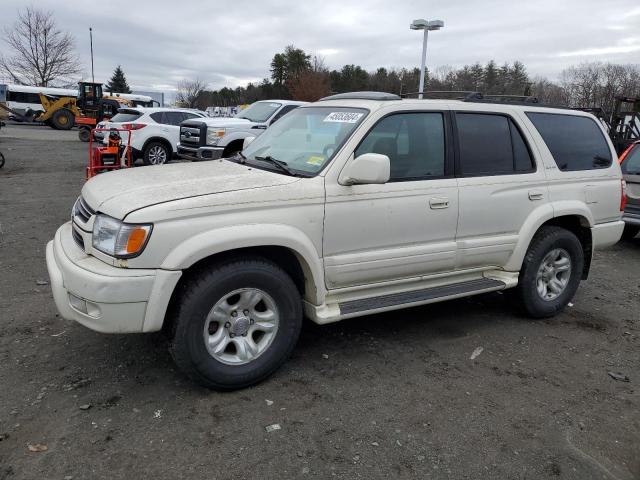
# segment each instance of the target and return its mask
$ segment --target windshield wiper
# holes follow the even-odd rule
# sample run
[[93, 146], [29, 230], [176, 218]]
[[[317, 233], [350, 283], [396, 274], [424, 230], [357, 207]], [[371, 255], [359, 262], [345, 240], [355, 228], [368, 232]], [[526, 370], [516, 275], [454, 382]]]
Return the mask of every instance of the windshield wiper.
[[294, 171], [289, 168], [286, 162], [276, 159], [271, 156], [256, 156], [255, 159], [260, 161], [264, 161], [270, 163], [274, 165], [284, 172], [291, 176], [298, 176]]

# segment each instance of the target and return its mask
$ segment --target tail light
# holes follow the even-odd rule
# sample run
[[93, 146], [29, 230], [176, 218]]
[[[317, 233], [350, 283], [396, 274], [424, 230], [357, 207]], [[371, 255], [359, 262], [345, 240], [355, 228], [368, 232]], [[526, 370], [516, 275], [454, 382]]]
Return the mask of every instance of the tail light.
[[626, 189], [626, 183], [624, 179], [622, 179], [621, 182], [621, 194], [620, 207], [620, 211], [624, 211], [627, 202]]
[[136, 130], [142, 129], [142, 128], [146, 127], [146, 124], [132, 123], [126, 123], [122, 125], [122, 127], [123, 129], [131, 131]]

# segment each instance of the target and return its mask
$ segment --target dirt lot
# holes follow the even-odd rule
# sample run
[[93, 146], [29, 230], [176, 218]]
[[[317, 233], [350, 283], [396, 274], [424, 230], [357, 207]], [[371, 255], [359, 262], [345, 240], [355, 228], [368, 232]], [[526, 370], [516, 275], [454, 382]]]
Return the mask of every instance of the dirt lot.
[[[160, 335], [106, 336], [58, 318], [47, 281], [44, 250], [58, 226], [69, 219], [70, 209], [83, 183], [86, 146], [78, 141], [75, 132], [56, 132], [44, 127], [10, 126], [0, 132], [0, 147], [8, 161], [0, 176], [0, 479], [12, 479], [341, 478], [546, 479], [640, 479], [640, 239], [597, 253], [590, 280], [582, 284], [573, 306], [552, 321], [532, 322], [515, 314], [503, 295], [495, 294], [354, 320], [328, 326], [306, 325], [292, 359], [274, 377], [254, 388], [224, 394], [207, 391], [191, 384], [174, 368]], [[630, 382], [616, 381], [607, 374], [611, 371], [628, 375]], [[264, 427], [278, 423], [282, 429], [268, 433]], [[484, 351], [472, 361], [470, 356], [478, 346]], [[46, 446], [47, 451], [31, 452], [38, 445]]]

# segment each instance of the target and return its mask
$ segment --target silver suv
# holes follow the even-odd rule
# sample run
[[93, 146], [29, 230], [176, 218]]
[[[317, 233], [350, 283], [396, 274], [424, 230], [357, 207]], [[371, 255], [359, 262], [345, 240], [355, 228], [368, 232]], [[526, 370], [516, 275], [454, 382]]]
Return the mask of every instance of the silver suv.
[[234, 157], [213, 161], [124, 170], [100, 175], [87, 182], [73, 209], [73, 219], [62, 226], [47, 247], [47, 261], [55, 302], [62, 316], [104, 333], [168, 331], [175, 363], [192, 379], [211, 388], [230, 389], [251, 385], [269, 376], [284, 362], [296, 344], [304, 315], [318, 324], [499, 290], [513, 289], [523, 310], [533, 318], [553, 316], [565, 307], [589, 272], [594, 249], [616, 244], [622, 233], [623, 180], [614, 150], [599, 122], [589, 113], [531, 105], [503, 105], [480, 100], [403, 100], [392, 94], [360, 93], [338, 95], [294, 109]]

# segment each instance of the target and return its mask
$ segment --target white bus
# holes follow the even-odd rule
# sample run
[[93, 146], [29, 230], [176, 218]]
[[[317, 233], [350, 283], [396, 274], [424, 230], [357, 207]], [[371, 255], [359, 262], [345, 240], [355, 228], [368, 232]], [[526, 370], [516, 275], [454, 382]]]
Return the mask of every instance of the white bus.
[[[39, 112], [43, 110], [38, 94], [42, 93], [46, 95], [61, 97], [66, 96], [78, 97], [78, 89], [70, 89], [28, 86], [8, 84], [3, 86], [5, 91], [5, 103], [8, 108], [22, 115], [33, 116], [34, 113]], [[145, 95], [114, 93], [107, 93], [105, 90], [104, 95], [117, 96], [130, 100], [136, 106], [150, 107], [154, 106], [152, 98]]]

